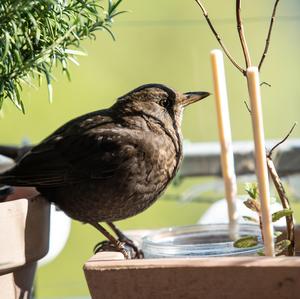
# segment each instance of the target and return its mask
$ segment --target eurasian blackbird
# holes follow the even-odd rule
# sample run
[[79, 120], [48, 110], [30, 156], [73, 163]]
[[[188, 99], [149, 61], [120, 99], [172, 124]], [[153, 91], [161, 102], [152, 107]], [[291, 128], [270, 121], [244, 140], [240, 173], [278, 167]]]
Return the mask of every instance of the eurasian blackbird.
[[[71, 120], [57, 130], [39, 144], [35, 146], [21, 158], [13, 168], [0, 176], [0, 183], [15, 186], [34, 186], [48, 200], [54, 203], [69, 216], [82, 222], [91, 224], [107, 237], [116, 247], [126, 255], [121, 240], [130, 243], [112, 222], [130, 217], [147, 209], [162, 193], [175, 175], [182, 159], [182, 143], [181, 126], [182, 114], [184, 107], [208, 96], [209, 92], [194, 92], [180, 93], [162, 84], [145, 84], [118, 98], [110, 108], [89, 113]], [[118, 240], [109, 233], [99, 222], [107, 222], [120, 239]]]

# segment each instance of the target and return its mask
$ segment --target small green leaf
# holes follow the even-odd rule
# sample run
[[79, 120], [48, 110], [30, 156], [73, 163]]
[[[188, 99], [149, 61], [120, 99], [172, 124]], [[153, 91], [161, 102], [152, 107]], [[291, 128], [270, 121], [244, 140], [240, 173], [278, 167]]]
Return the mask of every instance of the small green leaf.
[[284, 209], [279, 211], [278, 211], [272, 214], [272, 222], [276, 222], [277, 221], [283, 217], [291, 216], [293, 213], [294, 212], [290, 209]]
[[63, 68], [63, 73], [66, 74], [67, 77], [70, 82], [71, 80], [71, 76], [67, 68], [65, 68], [64, 70]]
[[256, 246], [258, 244], [258, 240], [257, 236], [245, 236], [235, 241], [233, 245], [237, 248], [247, 248]]
[[5, 45], [3, 53], [1, 59], [1, 61], [4, 61], [8, 53], [10, 45], [10, 36], [8, 32], [6, 30], [5, 32], [5, 36], [6, 40], [5, 41]]
[[257, 200], [250, 198], [252, 199], [247, 199], [247, 200], [243, 202], [245, 206], [249, 208], [251, 210], [255, 212], [260, 213], [260, 204]]
[[41, 31], [37, 26], [36, 31], [35, 40], [35, 44], [38, 45], [41, 35]]
[[280, 231], [274, 231], [274, 237], [277, 238], [282, 235], [282, 232]]
[[65, 49], [65, 53], [73, 55], [82, 56], [87, 56], [87, 53], [84, 52], [79, 50], [69, 49]]
[[49, 103], [52, 103], [53, 101], [53, 90], [51, 82], [51, 77], [49, 72], [45, 69], [44, 73], [46, 78], [47, 84], [48, 93], [48, 97]]
[[24, 115], [26, 111], [25, 112], [25, 107], [23, 103], [23, 102], [20, 101], [21, 110]]
[[248, 216], [243, 216], [242, 218], [246, 221], [255, 222], [253, 223], [258, 223], [258, 220], [256, 218]]
[[49, 81], [47, 85], [48, 93], [48, 97], [49, 103], [52, 103], [53, 101], [53, 90], [52, 85]]
[[291, 243], [290, 240], [284, 240], [277, 242], [275, 245], [275, 254], [276, 256], [279, 255], [290, 246]]
[[257, 255], [261, 256], [265, 256], [264, 250], [262, 249], [261, 249], [257, 251]]
[[252, 199], [258, 199], [258, 187], [256, 183], [246, 183], [245, 186], [245, 190]]
[[68, 59], [72, 62], [77, 66], [81, 65], [79, 63], [74, 57], [68, 56]]
[[[288, 248], [291, 243], [289, 240], [284, 240], [277, 242], [275, 245], [275, 255], [277, 256], [281, 254], [282, 254], [282, 252]], [[264, 251], [263, 249], [260, 250], [258, 250], [257, 253], [259, 256], [265, 256]]]

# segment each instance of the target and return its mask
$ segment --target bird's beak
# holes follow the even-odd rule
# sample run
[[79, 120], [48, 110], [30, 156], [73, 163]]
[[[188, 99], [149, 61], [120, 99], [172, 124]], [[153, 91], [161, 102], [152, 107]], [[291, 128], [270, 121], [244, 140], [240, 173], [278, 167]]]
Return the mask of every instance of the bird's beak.
[[184, 96], [181, 102], [181, 103], [183, 107], [187, 106], [193, 103], [205, 98], [209, 96], [210, 94], [209, 92], [205, 92], [199, 91], [201, 92], [188, 92], [184, 93], [185, 97]]

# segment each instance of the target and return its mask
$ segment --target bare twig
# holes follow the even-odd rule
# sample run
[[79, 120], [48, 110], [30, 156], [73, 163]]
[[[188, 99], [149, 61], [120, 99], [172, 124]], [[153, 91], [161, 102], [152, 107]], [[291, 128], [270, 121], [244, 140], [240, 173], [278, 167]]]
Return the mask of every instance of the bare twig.
[[261, 212], [258, 214], [259, 218], [259, 225], [261, 233], [262, 240], [264, 243], [264, 241], [263, 226]]
[[267, 156], [270, 157], [271, 157], [272, 153], [276, 148], [287, 140], [293, 131], [297, 124], [297, 122], [295, 122], [290, 130], [286, 136], [279, 142], [274, 146], [272, 148], [269, 152]]
[[260, 86], [267, 85], [268, 87], [272, 87], [271, 84], [270, 84], [267, 82], [264, 81], [260, 83]]
[[[270, 154], [268, 154], [267, 159], [267, 166], [274, 185], [276, 189], [284, 209], [290, 209], [291, 207], [284, 188], [279, 177]], [[292, 215], [290, 216], [286, 216], [287, 232], [287, 238], [291, 243], [288, 248], [288, 253], [291, 257], [295, 255], [295, 231], [293, 217]]]
[[240, 66], [238, 64], [231, 55], [230, 53], [224, 44], [221, 38], [218, 33], [215, 29], [211, 21], [205, 8], [201, 2], [199, 1], [201, 0], [195, 0], [195, 1], [201, 9], [206, 20], [210, 28], [218, 42], [222, 48], [225, 54], [234, 66], [241, 72], [242, 72], [244, 76], [246, 73], [246, 71]]
[[[251, 110], [249, 106], [247, 101], [245, 100], [244, 99], [244, 103], [246, 107], [246, 108], [251, 115]], [[260, 83], [260, 86], [267, 85], [269, 87], [270, 87], [272, 86], [268, 83], [264, 81]]]
[[244, 100], [244, 105], [245, 103], [246, 108], [251, 115], [251, 110], [246, 100]]
[[236, 12], [237, 28], [241, 44], [245, 60], [246, 66], [247, 68], [251, 66], [251, 64], [252, 66], [251, 59], [248, 47], [245, 36], [243, 25], [241, 17], [241, 0], [236, 0]]
[[269, 48], [271, 35], [275, 18], [276, 14], [277, 7], [279, 2], [279, 0], [276, 0], [273, 10], [272, 15], [268, 32], [267, 36], [266, 41], [265, 47], [263, 52], [258, 68], [260, 72], [263, 63], [267, 54]]
[[[293, 131], [297, 123], [295, 122], [290, 130], [286, 136], [279, 142], [274, 146], [272, 148], [267, 155], [267, 166], [274, 185], [280, 198], [282, 205], [284, 209], [290, 209], [290, 204], [288, 199], [284, 188], [276, 169], [272, 159], [272, 154], [275, 149], [280, 145], [287, 140]], [[287, 230], [287, 235], [288, 241], [289, 239], [291, 243], [288, 248], [288, 252], [290, 256], [296, 255], [295, 254], [295, 231], [293, 219], [293, 216], [286, 216]]]

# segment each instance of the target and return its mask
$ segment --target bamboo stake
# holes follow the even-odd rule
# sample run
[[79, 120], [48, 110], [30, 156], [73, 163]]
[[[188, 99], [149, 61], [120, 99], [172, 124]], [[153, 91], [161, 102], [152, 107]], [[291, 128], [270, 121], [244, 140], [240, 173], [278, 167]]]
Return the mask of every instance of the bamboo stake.
[[227, 203], [231, 237], [235, 236], [238, 215], [236, 206], [237, 190], [236, 178], [234, 166], [234, 158], [232, 146], [232, 142], [230, 122], [228, 106], [228, 101], [226, 83], [224, 65], [222, 50], [214, 50], [210, 53], [213, 72], [214, 90], [217, 114], [219, 138], [221, 147], [221, 161], [224, 184]]
[[257, 177], [260, 201], [261, 201], [261, 214], [263, 226], [263, 231], [265, 251], [265, 256], [274, 256], [274, 241], [273, 230], [270, 207], [270, 195], [268, 174], [265, 145], [262, 110], [258, 68], [253, 66], [248, 68], [246, 73], [247, 75], [248, 88], [251, 106], [251, 113], [253, 133], [254, 137], [255, 149], [256, 173]]

